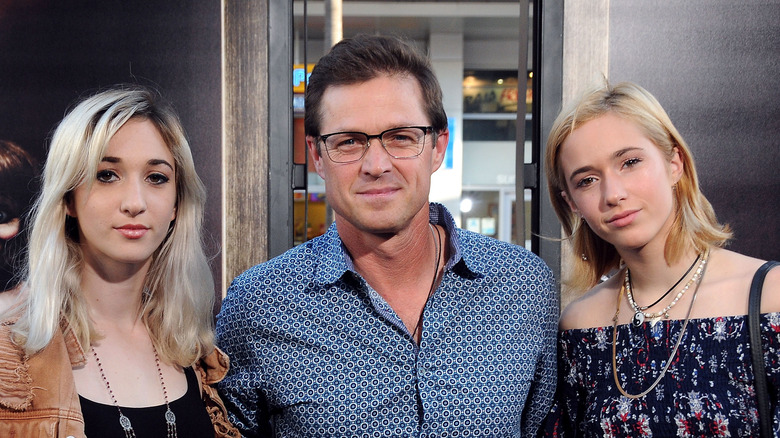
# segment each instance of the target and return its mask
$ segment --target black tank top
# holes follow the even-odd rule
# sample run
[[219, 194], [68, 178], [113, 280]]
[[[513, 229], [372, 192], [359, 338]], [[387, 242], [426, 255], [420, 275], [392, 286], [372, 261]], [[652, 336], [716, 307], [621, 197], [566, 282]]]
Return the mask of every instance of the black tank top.
[[[170, 407], [176, 417], [177, 432], [179, 437], [203, 437], [214, 438], [214, 429], [199, 393], [197, 379], [192, 368], [184, 368], [187, 384], [187, 390], [184, 396], [176, 400], [170, 402]], [[119, 413], [116, 406], [97, 403], [79, 396], [81, 407], [85, 422], [85, 433], [87, 437], [125, 438], [125, 434], [119, 422]], [[120, 406], [123, 414], [129, 418], [137, 438], [166, 438], [167, 432], [165, 417], [166, 405], [148, 407], [136, 408]]]

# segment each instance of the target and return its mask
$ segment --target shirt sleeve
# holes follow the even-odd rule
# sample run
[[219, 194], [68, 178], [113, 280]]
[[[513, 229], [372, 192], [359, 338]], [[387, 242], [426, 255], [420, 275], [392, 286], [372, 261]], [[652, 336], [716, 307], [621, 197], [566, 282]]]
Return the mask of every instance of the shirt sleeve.
[[546, 304], [542, 307], [547, 310], [540, 317], [539, 324], [543, 334], [541, 347], [536, 365], [534, 380], [531, 386], [522, 417], [522, 428], [523, 436], [530, 437], [536, 436], [543, 421], [550, 409], [556, 389], [557, 373], [557, 350], [556, 346], [557, 330], [560, 312], [559, 307], [559, 300], [554, 279], [550, 270], [545, 267], [546, 277], [539, 287], [540, 295], [539, 300]]
[[251, 289], [238, 287], [239, 282], [234, 281], [229, 288], [221, 310], [217, 318], [216, 330], [217, 344], [230, 358], [230, 367], [226, 376], [217, 386], [220, 395], [228, 411], [230, 421], [239, 429], [243, 437], [273, 437], [268, 403], [263, 389], [265, 380], [260, 360], [263, 349], [257, 331], [253, 329], [251, 321], [255, 316], [247, 308], [246, 303], [252, 293]]

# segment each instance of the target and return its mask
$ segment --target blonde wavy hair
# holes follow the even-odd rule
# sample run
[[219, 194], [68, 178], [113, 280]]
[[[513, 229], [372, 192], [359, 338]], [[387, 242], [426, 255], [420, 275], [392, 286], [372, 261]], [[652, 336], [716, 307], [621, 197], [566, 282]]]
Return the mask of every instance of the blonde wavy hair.
[[572, 246], [575, 255], [570, 277], [565, 281], [573, 290], [586, 290], [597, 284], [602, 276], [619, 267], [620, 257], [613, 246], [596, 235], [579, 216], [572, 212], [562, 193], [569, 195], [566, 179], [559, 162], [561, 146], [571, 133], [584, 124], [608, 113], [614, 114], [633, 123], [643, 131], [644, 135], [656, 145], [670, 162], [676, 147], [683, 165], [683, 174], [678, 182], [675, 192], [675, 218], [665, 244], [664, 255], [667, 263], [673, 263], [691, 246], [699, 253], [709, 246], [721, 246], [732, 237], [729, 227], [718, 223], [713, 208], [700, 189], [692, 153], [663, 108], [653, 95], [639, 85], [629, 82], [623, 82], [615, 85], [606, 83], [587, 92], [558, 115], [547, 141], [545, 159], [549, 195], [556, 213]]
[[153, 260], [146, 279], [141, 317], [160, 356], [168, 362], [187, 367], [214, 349], [213, 328], [214, 282], [203, 248], [201, 232], [205, 199], [205, 189], [195, 170], [190, 147], [178, 118], [172, 107], [153, 90], [135, 85], [124, 85], [105, 90], [83, 100], [68, 113], [54, 132], [43, 173], [42, 190], [33, 207], [27, 264], [24, 309], [14, 329], [16, 338], [29, 354], [43, 349], [50, 341], [64, 319], [69, 325], [85, 350], [98, 336], [89, 315], [88, 308], [80, 289], [83, 258], [78, 241], [78, 225], [75, 218], [67, 216], [66, 203], [74, 189], [83, 184], [92, 185], [99, 163], [104, 156], [111, 138], [129, 119], [136, 118], [150, 121], [155, 125], [174, 157], [176, 181], [176, 216], [163, 242], [153, 255]]

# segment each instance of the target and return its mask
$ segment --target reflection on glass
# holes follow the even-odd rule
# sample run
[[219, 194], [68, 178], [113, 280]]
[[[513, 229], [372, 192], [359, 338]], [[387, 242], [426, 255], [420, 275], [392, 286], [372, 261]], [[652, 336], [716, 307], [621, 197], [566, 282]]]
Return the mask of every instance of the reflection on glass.
[[[308, 192], [308, 198], [303, 191], [294, 191], [294, 245], [298, 245], [308, 240], [318, 236], [324, 234], [328, 226], [326, 222], [327, 213], [326, 198], [324, 193]], [[308, 210], [308, 220], [306, 220], [305, 210]], [[306, 200], [308, 200], [308, 207], [307, 205]]]
[[516, 113], [518, 106], [518, 88], [517, 71], [507, 70], [473, 70], [465, 72], [463, 84], [463, 103], [464, 113]]

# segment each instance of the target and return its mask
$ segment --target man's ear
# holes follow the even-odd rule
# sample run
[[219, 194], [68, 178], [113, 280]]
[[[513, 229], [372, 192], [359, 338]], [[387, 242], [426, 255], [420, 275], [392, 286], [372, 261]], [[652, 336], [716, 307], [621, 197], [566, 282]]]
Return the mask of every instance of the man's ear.
[[435, 135], [435, 141], [433, 146], [433, 150], [432, 159], [433, 164], [432, 168], [434, 172], [439, 169], [444, 160], [446, 152], [447, 147], [449, 143], [449, 133], [448, 129], [446, 129]]
[[316, 138], [312, 136], [306, 136], [306, 140], [307, 148], [309, 152], [311, 160], [314, 164], [317, 174], [324, 179], [324, 169], [323, 162], [324, 158], [322, 154]]

